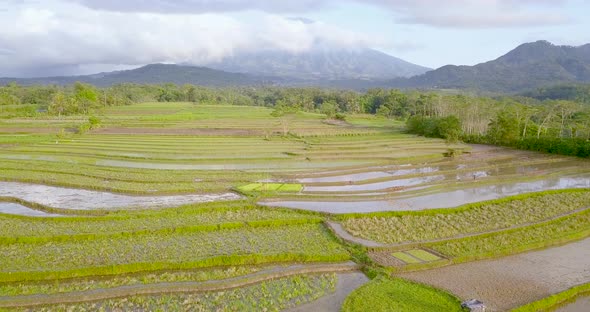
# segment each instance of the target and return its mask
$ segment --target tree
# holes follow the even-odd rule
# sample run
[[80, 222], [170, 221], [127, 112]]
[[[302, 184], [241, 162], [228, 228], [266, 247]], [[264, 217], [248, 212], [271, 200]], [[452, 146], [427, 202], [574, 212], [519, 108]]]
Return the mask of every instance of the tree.
[[447, 117], [439, 119], [437, 127], [440, 137], [446, 140], [447, 143], [454, 143], [458, 142], [461, 136], [462, 132], [462, 127], [461, 122], [456, 116], [452, 115]]
[[289, 133], [289, 129], [291, 121], [295, 118], [296, 114], [298, 111], [298, 107], [290, 106], [281, 100], [277, 101], [277, 105], [271, 114], [274, 117], [279, 118], [282, 129], [283, 135], [285, 136]]
[[58, 91], [60, 92], [55, 93], [48, 108], [48, 112], [55, 115], [56, 114], [60, 117], [68, 112], [68, 107], [70, 102], [66, 95], [62, 91]]
[[95, 88], [95, 87], [84, 83], [76, 82], [74, 86], [74, 97], [76, 101], [78, 108], [81, 112], [86, 114], [93, 108], [97, 106], [98, 102], [98, 93]]
[[519, 121], [514, 114], [512, 114], [505, 110], [503, 110], [498, 112], [494, 119], [490, 123], [487, 135], [490, 140], [492, 144], [509, 144], [514, 142], [519, 139], [520, 134]]
[[337, 106], [336, 102], [332, 100], [328, 101], [327, 101], [321, 104], [320, 108], [320, 112], [323, 114], [325, 114], [328, 119], [330, 119], [334, 118], [337, 112], [336, 106]]

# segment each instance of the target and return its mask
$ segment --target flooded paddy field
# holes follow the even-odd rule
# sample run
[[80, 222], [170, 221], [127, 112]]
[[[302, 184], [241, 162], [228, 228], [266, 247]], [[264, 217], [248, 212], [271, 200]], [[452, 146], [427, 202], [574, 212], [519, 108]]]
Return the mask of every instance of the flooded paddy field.
[[5, 214], [24, 216], [33, 217], [60, 217], [63, 215], [48, 213], [30, 208], [20, 204], [13, 203], [0, 202], [0, 213]]
[[103, 209], [127, 209], [150, 208], [180, 206], [186, 204], [220, 201], [236, 200], [242, 197], [234, 193], [190, 195], [166, 196], [134, 196], [78, 189], [74, 189], [14, 182], [0, 182], [0, 196], [5, 197], [12, 197], [50, 207], [64, 209], [86, 210]]
[[565, 290], [573, 286], [590, 282], [590, 264], [588, 260], [590, 256], [590, 239], [586, 239], [558, 247], [525, 253], [498, 259], [473, 262], [419, 272], [404, 273], [399, 276], [434, 286], [449, 291], [463, 299], [478, 298], [494, 311], [505, 311]]
[[494, 199], [520, 194], [550, 190], [577, 188], [590, 188], [590, 174], [567, 177], [556, 177], [537, 181], [499, 184], [451, 191], [442, 191], [432, 194], [393, 198], [388, 200], [348, 201], [344, 200], [334, 201], [293, 200], [277, 201], [264, 201], [259, 204], [270, 206], [283, 207], [336, 214], [357, 213], [366, 213], [384, 211], [409, 211], [455, 207], [465, 204]]
[[261, 204], [337, 214], [350, 213], [366, 213], [382, 211], [395, 211], [418, 210], [453, 207], [465, 204], [515, 195], [549, 190], [590, 187], [590, 162], [573, 158], [551, 156], [502, 148], [485, 149], [481, 146], [475, 146], [474, 152], [454, 159], [435, 159], [398, 165], [349, 169], [337, 171], [331, 170], [309, 174], [297, 174], [289, 177], [303, 184], [305, 189], [297, 196], [279, 197], [262, 200]]
[[590, 306], [590, 295], [585, 295], [587, 296], [582, 295], [582, 296], [574, 299], [573, 301], [562, 304], [559, 304], [561, 305], [552, 311], [559, 312], [586, 312]]

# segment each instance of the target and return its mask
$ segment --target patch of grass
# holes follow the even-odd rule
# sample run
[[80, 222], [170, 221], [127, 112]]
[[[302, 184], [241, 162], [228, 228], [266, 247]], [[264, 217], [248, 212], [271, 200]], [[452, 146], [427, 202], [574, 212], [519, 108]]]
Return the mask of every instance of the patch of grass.
[[283, 184], [278, 190], [278, 191], [283, 192], [299, 192], [303, 189], [303, 185], [299, 184]]
[[242, 191], [247, 192], [253, 191], [259, 188], [259, 187], [263, 185], [260, 183], [252, 183], [250, 184], [238, 187], [238, 190]]
[[300, 184], [280, 183], [253, 183], [238, 187], [237, 188], [239, 191], [247, 193], [252, 192], [274, 192], [278, 191], [281, 192], [297, 192], [301, 191], [304, 187]]
[[409, 250], [405, 252], [423, 261], [428, 262], [440, 260], [441, 258], [431, 253], [421, 249], [412, 249], [414, 250]]
[[392, 256], [402, 261], [407, 264], [418, 263], [422, 262], [421, 261], [404, 252], [395, 252], [391, 254], [393, 255]]
[[418, 312], [445, 311], [449, 312], [458, 311], [464, 311], [460, 306], [460, 301], [455, 297], [438, 289], [397, 278], [391, 279], [382, 276], [376, 278], [367, 284], [352, 292], [345, 301], [342, 308], [342, 312], [363, 312], [368, 311], [381, 312], [379, 311]]

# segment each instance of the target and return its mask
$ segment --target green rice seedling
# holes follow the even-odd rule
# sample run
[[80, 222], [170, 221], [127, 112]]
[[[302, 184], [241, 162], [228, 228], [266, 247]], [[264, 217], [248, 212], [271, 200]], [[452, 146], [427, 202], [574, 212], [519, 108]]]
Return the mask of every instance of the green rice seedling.
[[87, 311], [92, 310], [151, 311], [155, 310], [168, 311], [279, 311], [295, 307], [302, 304], [313, 301], [334, 291], [337, 278], [335, 274], [323, 274], [319, 275], [300, 275], [263, 282], [244, 287], [215, 292], [195, 293], [166, 294], [147, 296], [135, 296], [84, 303], [63, 304], [41, 307], [35, 310], [44, 311], [69, 311], [74, 310]]
[[191, 270], [162, 272], [144, 273], [116, 276], [104, 278], [91, 277], [87, 278], [45, 282], [19, 283], [0, 283], [0, 296], [16, 296], [40, 294], [51, 294], [93, 290], [96, 289], [105, 289], [124, 286], [153, 284], [160, 283], [190, 282], [194, 282], [224, 279], [241, 276], [261, 271], [264, 267], [248, 266], [241, 266], [237, 267], [221, 268], [199, 270]]
[[342, 225], [352, 234], [363, 238], [380, 242], [393, 244], [411, 242], [417, 242], [454, 237], [458, 235], [506, 229], [511, 227], [539, 222], [558, 216], [569, 213], [588, 206], [590, 202], [590, 190], [580, 190], [550, 191], [516, 196], [498, 200], [467, 205], [450, 209], [440, 209], [431, 211], [411, 212], [380, 213], [364, 215], [356, 215], [350, 218], [344, 218]]
[[404, 252], [395, 252], [391, 254], [393, 255], [392, 256], [402, 261], [407, 264], [420, 263], [421, 261], [415, 257]]
[[283, 184], [278, 190], [278, 191], [283, 192], [299, 192], [303, 189], [303, 185], [299, 184]]
[[335, 262], [347, 260], [350, 256], [346, 249], [337, 243], [327, 230], [322, 225], [314, 224], [303, 225], [230, 229], [210, 232], [156, 234], [125, 237], [99, 237], [93, 240], [33, 243], [17, 243], [6, 245], [0, 245], [0, 282], [35, 280], [102, 275], [111, 275], [147, 271], [200, 268], [219, 266], [232, 266], [244, 264], [258, 264], [274, 262], [295, 262], [299, 261], [326, 262]]
[[451, 258], [453, 262], [460, 262], [512, 254], [538, 248], [541, 248], [586, 237], [590, 235], [590, 229], [587, 224], [590, 224], [590, 211], [586, 210], [575, 214], [550, 221], [525, 227], [487, 234], [426, 244], [424, 245]]
[[405, 252], [425, 262], [429, 262], [438, 260], [442, 259], [440, 257], [424, 250], [420, 249], [415, 249], [406, 251]]

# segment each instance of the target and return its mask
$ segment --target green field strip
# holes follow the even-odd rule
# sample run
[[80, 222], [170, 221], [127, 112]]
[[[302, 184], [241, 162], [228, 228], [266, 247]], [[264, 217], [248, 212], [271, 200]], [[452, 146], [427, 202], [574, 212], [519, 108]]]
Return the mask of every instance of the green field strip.
[[212, 232], [184, 233], [164, 235], [144, 235], [118, 239], [102, 238], [80, 242], [19, 243], [0, 246], [0, 282], [35, 280], [130, 273], [144, 271], [212, 267], [224, 265], [234, 265], [308, 261], [313, 262], [339, 262], [348, 260], [350, 256], [344, 247], [338, 244], [322, 225], [308, 225], [232, 229]]
[[436, 261], [441, 259], [440, 257], [424, 250], [420, 249], [415, 249], [406, 251], [405, 252], [424, 262], [429, 262]]
[[404, 252], [395, 252], [391, 254], [393, 255], [392, 256], [403, 262], [407, 264], [414, 264], [423, 262], [421, 260], [410, 255]]
[[245, 191], [247, 192], [256, 190], [263, 185], [261, 184], [263, 183], [253, 183], [251, 184], [250, 184], [238, 187], [239, 190], [241, 191]]
[[31, 307], [43, 305], [62, 303], [72, 303], [101, 300], [112, 298], [121, 298], [123, 293], [126, 296], [168, 294], [179, 292], [183, 293], [188, 292], [193, 293], [219, 291], [244, 287], [263, 282], [294, 276], [313, 275], [340, 272], [348, 272], [356, 269], [355, 264], [347, 263], [297, 265], [261, 268], [237, 268], [242, 270], [243, 274], [210, 281], [202, 280], [189, 280], [182, 282], [156, 282], [148, 284], [141, 283], [109, 287], [100, 291], [92, 291], [96, 288], [62, 293], [6, 297], [0, 300], [0, 307]]
[[299, 192], [303, 190], [303, 185], [299, 184], [283, 184], [278, 190], [278, 191], [285, 192]]

